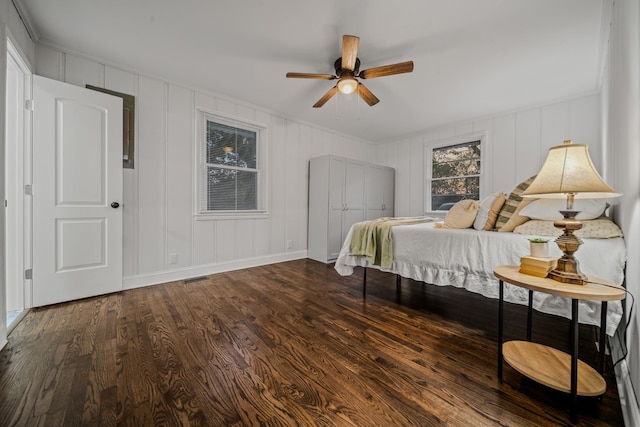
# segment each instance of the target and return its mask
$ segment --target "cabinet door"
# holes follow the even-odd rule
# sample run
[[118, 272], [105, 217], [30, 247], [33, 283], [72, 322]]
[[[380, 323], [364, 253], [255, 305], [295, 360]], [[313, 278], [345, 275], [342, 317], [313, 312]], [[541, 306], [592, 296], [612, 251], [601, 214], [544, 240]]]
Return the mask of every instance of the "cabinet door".
[[338, 256], [343, 243], [343, 217], [344, 211], [331, 209], [329, 212], [329, 225], [327, 231], [327, 252], [326, 254], [327, 260], [334, 260]]
[[372, 166], [368, 166], [366, 176], [366, 220], [372, 220], [384, 216], [383, 210], [384, 200], [384, 191], [385, 185], [384, 181], [385, 177], [385, 169], [380, 167]]
[[336, 158], [330, 158], [329, 188], [329, 201], [327, 247], [327, 260], [332, 260], [337, 258], [343, 242], [343, 216], [346, 208], [345, 195], [345, 189], [347, 165], [346, 159]]
[[345, 202], [349, 210], [364, 210], [365, 200], [365, 172], [366, 166], [360, 163], [349, 161], [346, 162], [345, 181]]
[[384, 168], [383, 193], [383, 211], [382, 216], [394, 216], [395, 214], [394, 204], [395, 196], [395, 170]]
[[367, 196], [366, 211], [366, 219], [370, 220], [382, 217], [387, 217], [394, 216], [395, 171], [393, 169], [379, 166], [368, 166], [367, 170], [366, 191]]
[[345, 187], [346, 161], [338, 158], [331, 158], [330, 162], [329, 183], [329, 209], [340, 211], [344, 210], [345, 196]]
[[351, 227], [354, 223], [365, 220], [365, 173], [366, 167], [364, 164], [350, 161], [347, 161], [345, 179], [345, 209], [343, 214], [342, 235], [343, 241]]

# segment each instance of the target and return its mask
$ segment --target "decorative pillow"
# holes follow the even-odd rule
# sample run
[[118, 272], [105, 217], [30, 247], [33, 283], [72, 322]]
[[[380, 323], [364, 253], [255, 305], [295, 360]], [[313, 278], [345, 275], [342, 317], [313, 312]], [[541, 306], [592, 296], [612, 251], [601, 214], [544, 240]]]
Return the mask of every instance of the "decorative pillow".
[[[598, 238], [602, 239], [607, 238], [623, 237], [622, 231], [614, 222], [607, 218], [599, 218], [601, 219], [588, 220], [582, 221], [583, 228], [574, 232], [577, 237], [584, 238]], [[554, 226], [554, 221], [542, 220], [530, 220], [514, 229], [514, 233], [520, 234], [557, 237], [562, 234], [562, 230]]]
[[479, 202], [474, 200], [463, 200], [458, 202], [449, 210], [444, 219], [444, 223], [437, 223], [436, 228], [461, 229], [470, 227], [473, 225], [479, 206]]
[[[521, 215], [529, 216], [531, 219], [546, 220], [558, 220], [563, 218], [559, 211], [566, 210], [566, 199], [538, 199], [530, 203], [521, 211]], [[593, 199], [576, 199], [574, 203], [574, 209], [581, 212], [575, 218], [579, 220], [590, 220], [598, 218], [603, 214], [607, 206], [605, 201]]]
[[505, 225], [498, 229], [498, 232], [509, 232], [513, 231], [516, 227], [529, 221], [529, 217], [522, 215], [522, 210], [532, 201], [528, 199], [523, 199], [518, 206], [509, 219]]
[[494, 227], [499, 213], [506, 200], [506, 194], [499, 192], [487, 197], [480, 202], [478, 212], [474, 222], [473, 227], [478, 230], [492, 230]]
[[501, 209], [496, 222], [495, 227], [496, 229], [500, 229], [506, 224], [517, 208], [520, 203], [523, 199], [521, 195], [529, 186], [535, 178], [535, 176], [533, 176], [528, 179], [524, 181], [513, 189], [505, 203]]

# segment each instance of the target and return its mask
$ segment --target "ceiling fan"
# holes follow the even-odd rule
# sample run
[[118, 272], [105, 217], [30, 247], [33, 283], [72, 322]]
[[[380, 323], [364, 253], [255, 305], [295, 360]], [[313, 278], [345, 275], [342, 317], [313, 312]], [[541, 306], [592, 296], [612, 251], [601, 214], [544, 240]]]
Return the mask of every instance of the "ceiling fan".
[[356, 78], [367, 79], [404, 73], [413, 72], [413, 61], [409, 61], [400, 63], [376, 67], [360, 71], [360, 61], [357, 56], [359, 41], [359, 37], [344, 34], [342, 42], [342, 56], [335, 61], [334, 66], [336, 74], [294, 73], [296, 72], [290, 72], [286, 74], [286, 78], [302, 78], [331, 80], [338, 79], [337, 84], [321, 97], [313, 106], [315, 109], [321, 107], [339, 91], [346, 94], [356, 91], [361, 98], [369, 105], [372, 106], [378, 103], [379, 99]]

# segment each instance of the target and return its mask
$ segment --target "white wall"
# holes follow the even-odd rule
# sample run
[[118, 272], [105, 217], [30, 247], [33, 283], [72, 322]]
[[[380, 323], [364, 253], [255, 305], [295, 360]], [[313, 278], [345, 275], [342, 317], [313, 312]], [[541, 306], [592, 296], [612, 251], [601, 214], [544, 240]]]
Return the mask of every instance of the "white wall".
[[[623, 194], [618, 204], [613, 211], [614, 219], [621, 225], [626, 237], [628, 260], [626, 272], [626, 284], [628, 291], [635, 296], [637, 305], [640, 300], [640, 194], [640, 0], [616, 0], [613, 6], [611, 33], [602, 92], [603, 123], [607, 171], [605, 177], [614, 188]], [[617, 368], [618, 384], [622, 401], [626, 403], [626, 409], [623, 405], [626, 423], [630, 426], [640, 426], [640, 410], [638, 406], [638, 392], [640, 392], [640, 319], [636, 305], [627, 333], [627, 342], [629, 353], [626, 361]], [[614, 352], [614, 357], [620, 357], [619, 352]]]
[[[124, 169], [124, 265], [125, 287], [139, 286], [263, 263], [305, 257], [307, 246], [307, 215], [308, 159], [325, 154], [334, 154], [371, 161], [375, 155], [370, 145], [366, 142], [281, 117], [265, 109], [245, 104], [235, 100], [117, 68], [38, 44], [36, 48], [36, 74], [81, 86], [89, 84], [134, 95], [136, 99], [136, 148], [135, 169]], [[199, 220], [194, 219], [194, 166], [196, 111], [199, 107], [268, 125], [268, 151], [269, 217], [265, 219]], [[169, 253], [178, 254], [178, 264], [168, 264]], [[291, 241], [291, 247], [287, 249], [287, 241]]]
[[[6, 90], [5, 83], [7, 66], [6, 62], [7, 54], [7, 45], [6, 40], [10, 37], [16, 47], [20, 49], [25, 61], [29, 64], [34, 64], [34, 46], [11, 0], [0, 0], [0, 100], [0, 200], [5, 200], [5, 162], [4, 158], [5, 146], [5, 126]], [[6, 344], [6, 294], [5, 271], [5, 245], [6, 241], [5, 224], [5, 212], [3, 208], [0, 212], [0, 349]]]
[[564, 140], [571, 139], [576, 143], [588, 144], [592, 159], [598, 169], [602, 166], [600, 127], [600, 97], [596, 94], [491, 116], [426, 130], [420, 134], [392, 141], [376, 147], [376, 162], [396, 168], [396, 216], [422, 215], [424, 211], [424, 189], [425, 149], [453, 137], [480, 132], [486, 132], [486, 144], [481, 148], [484, 152], [483, 167], [485, 179], [480, 197], [499, 191], [509, 192], [520, 182], [537, 173], [546, 158], [549, 147], [562, 144]]

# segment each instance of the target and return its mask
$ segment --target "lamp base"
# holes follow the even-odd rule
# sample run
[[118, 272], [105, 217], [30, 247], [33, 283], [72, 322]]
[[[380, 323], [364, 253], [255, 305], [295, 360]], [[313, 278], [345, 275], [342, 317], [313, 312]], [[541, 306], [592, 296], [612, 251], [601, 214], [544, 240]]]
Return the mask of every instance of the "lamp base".
[[587, 276], [581, 273], [579, 269], [579, 261], [572, 256], [583, 242], [576, 236], [572, 233], [582, 228], [582, 223], [574, 218], [580, 211], [567, 210], [565, 211], [560, 211], [564, 218], [553, 223], [555, 227], [563, 229], [563, 234], [556, 239], [559, 248], [563, 251], [564, 255], [558, 259], [557, 266], [549, 273], [548, 277], [559, 282], [580, 285], [585, 285], [588, 280]]
[[585, 285], [588, 280], [587, 276], [580, 272], [578, 266], [578, 261], [573, 257], [570, 259], [563, 256], [559, 259], [556, 267], [554, 270], [550, 271], [547, 277], [560, 282], [579, 285]]

